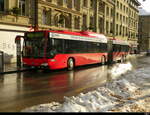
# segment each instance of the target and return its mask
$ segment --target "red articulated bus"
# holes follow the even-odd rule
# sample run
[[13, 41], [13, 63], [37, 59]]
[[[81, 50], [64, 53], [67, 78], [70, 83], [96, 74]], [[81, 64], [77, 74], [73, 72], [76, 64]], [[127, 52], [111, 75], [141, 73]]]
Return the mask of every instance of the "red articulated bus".
[[111, 53], [108, 55], [113, 55], [111, 57], [112, 59], [111, 60], [115, 62], [119, 61], [124, 62], [126, 60], [126, 56], [129, 54], [130, 46], [128, 42], [126, 41], [121, 40], [115, 38], [111, 39], [110, 39], [112, 47], [111, 45], [112, 50], [111, 48]]
[[23, 53], [22, 57], [23, 63], [23, 65], [34, 67], [38, 67], [51, 69], [52, 70], [57, 69], [68, 68], [68, 70], [72, 70], [75, 66], [79, 66], [89, 64], [102, 63], [103, 65], [106, 61], [107, 63], [108, 57], [107, 48], [108, 40], [103, 34], [99, 34], [92, 32], [79, 32], [59, 31], [53, 31], [50, 30], [46, 31], [42, 31], [26, 32], [24, 38]]

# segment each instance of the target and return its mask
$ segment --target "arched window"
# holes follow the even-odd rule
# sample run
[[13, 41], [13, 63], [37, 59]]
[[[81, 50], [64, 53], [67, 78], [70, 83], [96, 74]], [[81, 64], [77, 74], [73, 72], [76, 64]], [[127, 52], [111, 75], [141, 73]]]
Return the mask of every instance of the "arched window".
[[55, 26], [60, 27], [65, 27], [65, 18], [64, 14], [60, 13], [57, 13], [54, 17]]
[[70, 28], [71, 28], [71, 15], [69, 13], [57, 12], [54, 17], [53, 20], [54, 18], [54, 23], [56, 27]]

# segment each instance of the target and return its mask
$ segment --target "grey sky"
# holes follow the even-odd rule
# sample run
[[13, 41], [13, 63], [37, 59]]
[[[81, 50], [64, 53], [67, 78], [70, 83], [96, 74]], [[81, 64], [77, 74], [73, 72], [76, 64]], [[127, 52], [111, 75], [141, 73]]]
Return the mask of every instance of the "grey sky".
[[143, 0], [138, 0], [142, 5], [143, 9], [144, 9], [148, 12], [150, 12], [150, 0], [145, 0], [143, 3]]

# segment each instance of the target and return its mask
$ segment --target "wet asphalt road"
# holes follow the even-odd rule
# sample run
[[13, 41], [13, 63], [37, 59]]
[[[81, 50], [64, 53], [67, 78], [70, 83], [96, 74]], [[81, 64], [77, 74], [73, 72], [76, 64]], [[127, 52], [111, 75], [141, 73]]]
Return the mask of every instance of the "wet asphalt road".
[[[113, 69], [116, 66], [121, 63], [117, 63], [110, 66], [104, 65], [104, 66], [96, 64], [97, 65], [91, 65], [82, 67], [78, 67], [73, 71], [62, 70], [56, 71], [47, 71], [47, 72], [39, 70], [40, 71], [31, 71], [19, 73], [0, 75], [0, 112], [18, 112], [27, 107], [28, 107], [39, 104], [48, 103], [54, 101], [59, 102], [63, 102], [63, 97], [66, 96], [73, 96], [77, 95], [81, 92], [86, 92], [98, 87], [107, 82], [120, 76], [112, 76], [109, 70]], [[138, 62], [135, 58], [130, 60], [134, 68], [138, 66]], [[128, 63], [128, 61], [123, 63]]]

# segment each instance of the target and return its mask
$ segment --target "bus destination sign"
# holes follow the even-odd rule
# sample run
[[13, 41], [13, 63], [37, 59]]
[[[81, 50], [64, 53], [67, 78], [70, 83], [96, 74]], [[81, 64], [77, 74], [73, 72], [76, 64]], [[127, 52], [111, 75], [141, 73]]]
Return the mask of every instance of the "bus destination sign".
[[44, 37], [44, 32], [28, 32], [30, 33], [26, 33], [27, 38], [40, 38]]

